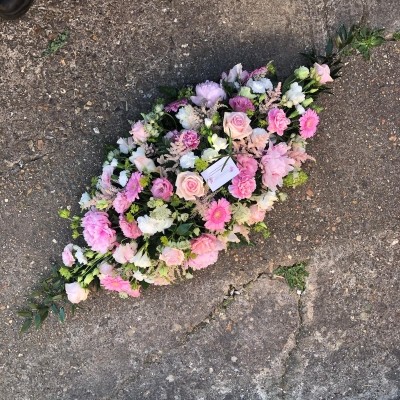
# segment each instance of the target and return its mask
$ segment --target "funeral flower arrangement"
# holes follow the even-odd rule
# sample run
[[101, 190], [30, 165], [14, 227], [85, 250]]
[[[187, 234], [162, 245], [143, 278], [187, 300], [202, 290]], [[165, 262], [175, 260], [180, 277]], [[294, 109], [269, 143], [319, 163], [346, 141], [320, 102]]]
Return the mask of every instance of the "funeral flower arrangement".
[[191, 278], [194, 271], [206, 268], [217, 262], [220, 252], [226, 250], [231, 243], [248, 242], [251, 229], [268, 236], [268, 229], [264, 222], [266, 214], [271, 211], [276, 201], [284, 200], [285, 194], [280, 192], [281, 187], [294, 187], [304, 182], [308, 177], [301, 169], [304, 162], [313, 158], [306, 151], [307, 140], [316, 134], [321, 108], [315, 104], [315, 98], [337, 75], [339, 62], [315, 59], [313, 65], [298, 68], [283, 84], [276, 79], [275, 68], [272, 63], [250, 72], [237, 65], [222, 75], [219, 81], [206, 81], [195, 86], [166, 93], [172, 98], [157, 101], [150, 113], [142, 114], [138, 121], [132, 122], [129, 136], [118, 140], [118, 146], [109, 151], [99, 177], [93, 179], [91, 187], [80, 199], [82, 215], [71, 216], [68, 209], [60, 210], [60, 216], [70, 220], [73, 238], [80, 244], [68, 244], [62, 253], [63, 264], [44, 283], [38, 294], [43, 299], [41, 304], [32, 303], [32, 310], [21, 310], [19, 315], [27, 317], [21, 331], [27, 330], [33, 321], [38, 327], [52, 310], [63, 321], [65, 317], [64, 307], [58, 307], [57, 302], [67, 297], [73, 307], [87, 298], [92, 287], [100, 286], [109, 291], [118, 292], [121, 297], [138, 297], [147, 285], [168, 285], [181, 278]]

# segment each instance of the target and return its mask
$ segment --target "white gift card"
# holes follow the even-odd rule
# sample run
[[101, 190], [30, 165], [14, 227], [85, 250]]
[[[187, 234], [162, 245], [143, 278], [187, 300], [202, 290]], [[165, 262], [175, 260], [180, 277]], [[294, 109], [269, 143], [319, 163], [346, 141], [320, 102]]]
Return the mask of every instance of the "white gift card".
[[212, 191], [216, 190], [226, 183], [239, 174], [239, 170], [232, 159], [228, 156], [222, 158], [211, 166], [201, 173], [202, 176], [205, 180]]

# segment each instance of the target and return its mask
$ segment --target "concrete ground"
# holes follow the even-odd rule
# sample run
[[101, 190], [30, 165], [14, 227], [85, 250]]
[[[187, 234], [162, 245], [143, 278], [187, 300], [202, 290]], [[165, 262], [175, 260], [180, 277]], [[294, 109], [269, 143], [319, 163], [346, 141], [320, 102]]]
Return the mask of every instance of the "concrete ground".
[[[19, 337], [20, 320], [14, 314], [38, 281], [48, 273], [52, 262], [59, 262], [61, 250], [69, 240], [68, 226], [56, 216], [58, 208], [71, 204], [76, 211], [77, 202], [91, 176], [99, 173], [105, 145], [128, 133], [128, 121], [147, 109], [158, 85], [180, 85], [217, 77], [220, 72], [241, 61], [250, 69], [274, 58], [283, 76], [301, 61], [297, 52], [325, 43], [327, 34], [343, 22], [348, 24], [361, 21], [392, 32], [400, 28], [398, 1], [323, 1], [282, 2], [216, 1], [204, 2], [165, 0], [144, 2], [94, 1], [37, 1], [28, 16], [17, 22], [0, 22], [0, 220], [1, 228], [0, 309], [0, 400], [51, 399], [174, 399], [178, 400], [263, 399], [308, 400], [327, 399], [400, 400], [400, 337], [399, 252], [400, 88], [399, 83], [400, 43], [389, 42], [375, 51], [370, 62], [353, 56], [343, 69], [343, 77], [333, 85], [334, 96], [324, 95], [319, 100], [326, 110], [321, 116], [321, 128], [309, 149], [318, 162], [309, 165], [310, 179], [306, 186], [291, 191], [288, 201], [277, 206], [267, 221], [274, 235], [267, 241], [256, 239], [257, 247], [228, 251], [214, 267], [197, 273], [193, 280], [173, 286], [150, 289], [138, 300], [122, 300], [103, 292], [93, 295], [84, 308], [63, 326], [51, 319], [41, 330]], [[290, 291], [283, 281], [271, 278], [271, 271], [279, 265], [290, 265], [308, 259], [310, 275], [305, 293], [300, 296]], [[71, 34], [66, 46], [53, 56], [40, 57], [49, 40], [67, 28]], [[238, 292], [227, 305], [224, 299], [233, 287]]]

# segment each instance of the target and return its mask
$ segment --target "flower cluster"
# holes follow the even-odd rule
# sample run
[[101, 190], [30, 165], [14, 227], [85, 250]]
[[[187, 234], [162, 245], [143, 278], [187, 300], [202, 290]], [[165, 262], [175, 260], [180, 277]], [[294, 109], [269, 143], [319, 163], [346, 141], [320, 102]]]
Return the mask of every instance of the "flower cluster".
[[309, 68], [301, 67], [296, 70], [292, 79], [282, 84], [276, 80], [272, 63], [249, 73], [239, 64], [223, 75], [219, 82], [208, 81], [180, 91], [177, 97], [167, 102], [157, 102], [151, 112], [132, 124], [129, 137], [118, 139], [118, 146], [108, 153], [101, 175], [94, 180], [90, 191], [84, 193], [80, 201], [84, 216], [72, 217], [73, 237], [83, 236], [86, 248], [68, 243], [62, 254], [63, 265], [59, 271], [66, 281], [65, 288], [69, 300], [75, 304], [87, 298], [89, 286], [96, 282], [107, 290], [116, 292], [123, 297], [137, 297], [148, 284], [167, 285], [182, 277], [191, 277], [194, 270], [203, 269], [215, 263], [221, 251], [226, 250], [229, 244], [249, 241], [250, 228], [268, 235], [268, 230], [264, 222], [265, 216], [284, 195], [278, 192], [286, 183], [294, 185], [306, 176], [301, 170], [302, 163], [311, 158], [306, 152], [306, 140], [315, 135], [319, 121], [319, 109], [314, 102], [317, 93], [332, 81], [329, 66], [316, 64]]

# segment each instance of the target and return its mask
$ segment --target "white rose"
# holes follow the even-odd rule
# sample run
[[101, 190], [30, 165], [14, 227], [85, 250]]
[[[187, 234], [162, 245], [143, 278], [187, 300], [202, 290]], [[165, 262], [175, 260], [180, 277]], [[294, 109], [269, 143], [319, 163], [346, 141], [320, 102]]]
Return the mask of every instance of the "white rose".
[[209, 162], [214, 160], [219, 157], [218, 156], [219, 154], [217, 150], [212, 148], [208, 148], [203, 151], [201, 158], [205, 161]]
[[145, 234], [149, 235], [153, 235], [158, 232], [161, 232], [170, 227], [173, 223], [173, 219], [171, 218], [167, 218], [163, 220], [159, 220], [149, 217], [151, 216], [146, 215], [137, 218], [137, 221], [139, 229]]
[[194, 168], [195, 162], [199, 157], [194, 155], [194, 153], [193, 152], [189, 152], [185, 154], [180, 158], [180, 165], [181, 167], [186, 169], [190, 168]]
[[223, 149], [225, 149], [228, 147], [228, 143], [226, 139], [224, 138], [219, 137], [217, 134], [213, 134], [211, 140], [212, 140], [212, 144], [215, 150], [218, 152]]
[[76, 304], [82, 301], [86, 300], [89, 292], [89, 290], [87, 289], [82, 288], [78, 282], [72, 282], [74, 283], [69, 283], [65, 284], [65, 290], [67, 294], [68, 300], [72, 303]]
[[253, 80], [251, 77], [247, 82], [245, 86], [250, 87], [253, 92], [254, 93], [258, 93], [262, 94], [266, 92], [267, 90], [271, 90], [273, 89], [273, 85], [271, 81], [267, 78], [262, 78], [258, 80]]

